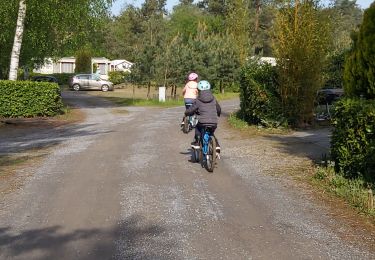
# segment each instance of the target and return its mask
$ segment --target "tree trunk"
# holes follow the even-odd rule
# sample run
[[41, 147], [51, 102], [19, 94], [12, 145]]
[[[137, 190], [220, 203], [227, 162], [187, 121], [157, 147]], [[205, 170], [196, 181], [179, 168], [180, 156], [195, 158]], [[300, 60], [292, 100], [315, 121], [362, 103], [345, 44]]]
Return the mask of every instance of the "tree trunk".
[[255, 32], [257, 33], [259, 29], [259, 23], [261, 8], [261, 3], [260, 1], [262, 0], [256, 0], [256, 5], [255, 3], [256, 7], [255, 5], [256, 9], [255, 22]]
[[149, 80], [147, 90], [147, 99], [148, 101], [150, 97], [150, 93], [151, 83]]
[[19, 8], [17, 21], [16, 30], [14, 38], [14, 41], [11, 56], [9, 74], [9, 80], [17, 80], [17, 74], [19, 63], [19, 58], [21, 49], [23, 33], [24, 29], [24, 22], [26, 14], [26, 0], [20, 0], [19, 4]]

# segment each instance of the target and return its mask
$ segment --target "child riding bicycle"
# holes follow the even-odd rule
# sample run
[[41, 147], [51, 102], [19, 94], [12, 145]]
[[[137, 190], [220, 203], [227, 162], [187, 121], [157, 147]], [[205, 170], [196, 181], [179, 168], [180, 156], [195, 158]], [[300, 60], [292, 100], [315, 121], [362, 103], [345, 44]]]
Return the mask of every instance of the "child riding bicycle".
[[[219, 104], [213, 95], [210, 90], [211, 87], [208, 81], [203, 80], [199, 82], [197, 87], [199, 91], [198, 97], [193, 105], [185, 111], [185, 116], [190, 116], [196, 114], [198, 115], [198, 123], [195, 129], [195, 140], [191, 144], [192, 148], [196, 149], [200, 149], [199, 143], [203, 129], [207, 126], [210, 126], [213, 134], [217, 127], [218, 122], [218, 118], [221, 113], [221, 108]], [[220, 147], [217, 139], [215, 136], [217, 146], [215, 151], [220, 152]]]
[[[198, 74], [194, 73], [191, 73], [188, 75], [187, 82], [184, 87], [182, 92], [184, 96], [184, 100], [186, 109], [188, 109], [195, 101], [197, 97], [198, 93], [197, 84], [198, 86], [197, 80], [198, 82]], [[182, 120], [181, 126], [182, 125], [184, 125], [184, 121], [185, 115]]]

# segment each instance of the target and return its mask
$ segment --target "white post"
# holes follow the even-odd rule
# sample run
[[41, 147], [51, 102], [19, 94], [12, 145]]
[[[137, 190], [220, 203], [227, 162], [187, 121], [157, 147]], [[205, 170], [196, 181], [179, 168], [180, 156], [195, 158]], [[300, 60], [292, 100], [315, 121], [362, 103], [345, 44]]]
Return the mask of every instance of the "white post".
[[163, 85], [163, 87], [159, 87], [159, 102], [165, 102], [165, 99], [166, 89]]

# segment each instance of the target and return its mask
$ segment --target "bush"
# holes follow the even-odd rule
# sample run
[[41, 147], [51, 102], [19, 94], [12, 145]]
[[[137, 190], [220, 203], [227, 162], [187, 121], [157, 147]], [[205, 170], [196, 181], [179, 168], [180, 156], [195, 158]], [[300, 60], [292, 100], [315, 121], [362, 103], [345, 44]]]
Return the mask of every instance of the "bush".
[[343, 174], [344, 177], [352, 178], [363, 177], [368, 181], [374, 181], [375, 173], [375, 100], [345, 99], [336, 103], [334, 114], [334, 119], [333, 123], [335, 127], [332, 137], [331, 148], [332, 157], [335, 162], [335, 170]]
[[25, 117], [48, 116], [53, 116], [62, 113], [63, 106], [58, 85], [53, 83], [24, 81], [0, 81], [0, 117]]
[[115, 71], [111, 71], [113, 72], [109, 72], [109, 81], [110, 81], [116, 85], [119, 84], [126, 82], [129, 78], [130, 77], [130, 73], [129, 72]]
[[251, 124], [260, 124], [269, 127], [276, 127], [286, 122], [285, 118], [282, 116], [281, 103], [281, 99], [278, 91], [277, 76], [276, 69], [268, 64], [260, 64], [256, 61], [251, 60], [242, 70], [240, 80], [240, 102], [241, 111], [240, 109], [241, 116], [245, 121]]

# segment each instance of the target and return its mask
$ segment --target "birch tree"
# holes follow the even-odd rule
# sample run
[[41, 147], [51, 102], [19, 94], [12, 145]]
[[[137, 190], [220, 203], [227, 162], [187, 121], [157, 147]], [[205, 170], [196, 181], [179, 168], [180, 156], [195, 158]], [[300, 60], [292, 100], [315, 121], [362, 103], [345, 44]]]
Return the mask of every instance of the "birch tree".
[[20, 0], [19, 4], [19, 8], [17, 22], [16, 30], [14, 40], [13, 46], [11, 54], [10, 64], [9, 75], [9, 80], [16, 80], [17, 78], [17, 74], [21, 49], [23, 35], [24, 27], [24, 22], [26, 14], [26, 0]]
[[[108, 11], [112, 3], [112, 0], [67, 0], [63, 1], [49, 0], [8, 0], [4, 2], [0, 0], [0, 21], [6, 25], [0, 24], [0, 77], [5, 78], [7, 73], [9, 79], [16, 80], [18, 67], [25, 67], [33, 68], [35, 64], [43, 64], [46, 57], [59, 57], [67, 55], [72, 55], [83, 46], [88, 46], [92, 49], [100, 51], [98, 47], [98, 37], [102, 37], [105, 21], [108, 21], [109, 13]], [[12, 39], [15, 44], [11, 45]], [[4, 7], [7, 11], [3, 11]]]

